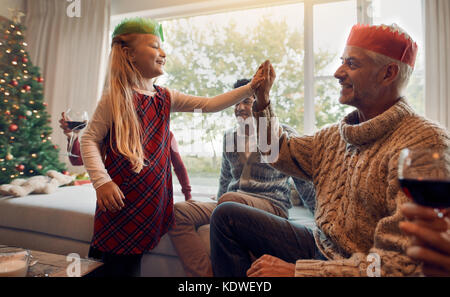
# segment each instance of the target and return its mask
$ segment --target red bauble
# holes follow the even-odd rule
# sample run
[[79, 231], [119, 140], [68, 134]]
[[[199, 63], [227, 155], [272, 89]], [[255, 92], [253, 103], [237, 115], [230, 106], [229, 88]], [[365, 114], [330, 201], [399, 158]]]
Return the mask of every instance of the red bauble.
[[53, 149], [58, 149], [58, 146], [56, 145], [52, 146], [55, 148]]
[[21, 115], [17, 117], [20, 119], [26, 119], [26, 116], [23, 116]]
[[25, 63], [28, 63], [28, 59], [25, 57], [21, 60]]
[[14, 79], [11, 83], [11, 86], [12, 84], [15, 88], [16, 87], [18, 86], [18, 82], [15, 80]]
[[47, 107], [49, 105], [45, 102], [42, 104]]
[[31, 86], [27, 85], [25, 87], [24, 85], [24, 89], [27, 91], [30, 91], [31, 90]]
[[9, 130], [12, 132], [14, 132], [18, 130], [18, 126], [16, 124], [12, 124], [9, 126]]
[[71, 174], [67, 171], [66, 171], [61, 172], [65, 175], [69, 175]]
[[11, 115], [11, 113], [8, 109], [7, 111], [5, 111], [6, 116], [7, 115]]
[[44, 78], [40, 77], [36, 80], [40, 83], [44, 82]]
[[38, 164], [40, 165], [37, 165], [37, 169], [40, 170], [43, 168], [42, 165]]
[[25, 168], [26, 167], [22, 164], [21, 164], [17, 166], [16, 167], [17, 170], [22, 172]]

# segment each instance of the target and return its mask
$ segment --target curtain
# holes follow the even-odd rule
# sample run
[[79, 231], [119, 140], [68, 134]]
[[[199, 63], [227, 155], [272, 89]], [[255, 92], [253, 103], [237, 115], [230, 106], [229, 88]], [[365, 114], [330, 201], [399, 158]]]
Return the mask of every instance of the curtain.
[[[106, 65], [109, 40], [111, 0], [80, 0], [80, 18], [67, 12], [70, 4], [75, 3], [64, 0], [26, 0], [26, 15], [25, 24], [27, 28], [26, 35], [31, 62], [35, 65], [40, 67], [44, 80], [44, 91], [45, 101], [48, 105], [47, 110], [51, 117], [51, 125], [53, 129], [52, 141], [60, 147], [62, 152], [66, 151], [67, 140], [59, 126], [58, 122], [61, 117], [61, 112], [65, 111], [70, 107], [76, 109], [85, 109], [91, 117], [101, 95]], [[83, 168], [75, 168], [69, 165], [68, 157], [61, 154], [61, 160], [67, 163], [69, 171], [82, 172]]]
[[425, 18], [425, 34], [426, 46], [425, 50], [426, 68], [426, 85], [425, 89], [426, 107], [425, 111], [427, 117], [440, 123], [448, 129], [450, 129], [450, 0], [423, 0]]

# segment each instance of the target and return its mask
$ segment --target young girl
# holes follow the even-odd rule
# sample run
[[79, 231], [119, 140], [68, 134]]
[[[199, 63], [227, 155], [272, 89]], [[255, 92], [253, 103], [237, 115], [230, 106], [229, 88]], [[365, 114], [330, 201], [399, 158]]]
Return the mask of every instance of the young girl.
[[[152, 249], [157, 245], [160, 239], [171, 227], [174, 222], [173, 213], [172, 180], [170, 165], [170, 133], [169, 128], [170, 112], [192, 112], [196, 109], [200, 109], [204, 112], [217, 112], [235, 104], [248, 97], [252, 96], [259, 85], [263, 82], [268, 62], [261, 65], [250, 84], [221, 95], [210, 98], [191, 96], [153, 84], [153, 79], [163, 74], [163, 68], [167, 58], [161, 47], [163, 36], [161, 25], [149, 19], [135, 18], [123, 22], [114, 29], [110, 58], [107, 84], [102, 98], [81, 140], [81, 151], [83, 160], [97, 194], [97, 202], [90, 256], [101, 255], [106, 275], [117, 276], [140, 276], [140, 262], [143, 253]], [[101, 148], [106, 152], [104, 157]]]

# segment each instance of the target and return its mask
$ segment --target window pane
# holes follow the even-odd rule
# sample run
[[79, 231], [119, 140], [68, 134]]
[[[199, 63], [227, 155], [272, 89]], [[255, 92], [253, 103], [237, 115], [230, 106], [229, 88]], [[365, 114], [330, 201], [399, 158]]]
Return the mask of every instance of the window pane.
[[[232, 89], [235, 81], [242, 78], [251, 78], [261, 63], [270, 58], [276, 72], [277, 78], [271, 91], [271, 99], [276, 112], [283, 123], [290, 125], [302, 133], [303, 129], [303, 105], [304, 100], [303, 75], [304, 42], [303, 33], [303, 18], [304, 14], [303, 3], [239, 11], [171, 20], [163, 22], [166, 40], [164, 47], [167, 55], [166, 74], [157, 83], [188, 94], [203, 96], [214, 96]], [[171, 128], [180, 145], [181, 155], [193, 157], [186, 159], [189, 174], [195, 172], [219, 174], [222, 149], [223, 133], [236, 124], [232, 106], [225, 111], [214, 114], [196, 115], [189, 113], [172, 114]]]
[[347, 38], [353, 25], [357, 23], [357, 4], [355, 0], [349, 1], [341, 1], [332, 3], [320, 4], [314, 5], [314, 57], [315, 61], [314, 102], [316, 123], [316, 128], [319, 129], [327, 125], [339, 122], [353, 108], [340, 104], [338, 100], [340, 96], [340, 87], [337, 79], [334, 78], [334, 73], [341, 64], [340, 58], [344, 50]]
[[332, 76], [341, 63], [340, 58], [345, 46], [348, 35], [353, 25], [357, 23], [357, 17], [356, 0], [344, 1], [321, 4], [314, 5], [314, 43], [315, 65], [315, 76]]
[[385, 24], [389, 25], [395, 23], [405, 30], [417, 43], [419, 47], [418, 57], [417, 58], [415, 68], [406, 92], [406, 97], [417, 112], [423, 115], [425, 107], [424, 94], [424, 84], [425, 86], [424, 69], [425, 64], [424, 57], [424, 48], [425, 48], [423, 31], [422, 6], [421, 0], [373, 0], [373, 18], [374, 24]]

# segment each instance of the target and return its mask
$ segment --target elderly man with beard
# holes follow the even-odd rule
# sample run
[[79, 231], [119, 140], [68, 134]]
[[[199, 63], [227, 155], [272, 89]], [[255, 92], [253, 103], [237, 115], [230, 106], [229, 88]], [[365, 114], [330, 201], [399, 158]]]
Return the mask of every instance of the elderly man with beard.
[[[342, 86], [339, 102], [357, 108], [339, 123], [323, 129], [311, 136], [298, 137], [289, 135], [278, 128], [276, 118], [270, 104], [269, 91], [276, 75], [271, 66], [265, 75], [271, 79], [257, 91], [257, 102], [254, 111], [259, 124], [263, 118], [269, 125], [259, 126], [258, 137], [263, 130], [278, 136], [279, 156], [271, 165], [286, 174], [310, 180], [314, 183], [316, 194], [315, 221], [318, 229], [313, 230], [282, 218], [271, 216], [244, 205], [231, 202], [223, 203], [216, 208], [211, 219], [211, 258], [215, 276], [399, 276], [422, 275], [421, 263], [408, 255], [406, 251], [411, 242], [409, 236], [400, 230], [399, 223], [405, 220], [400, 207], [409, 200], [402, 191], [398, 178], [398, 160], [400, 151], [404, 148], [446, 150], [450, 139], [446, 130], [415, 113], [403, 94], [414, 66], [417, 50], [417, 44], [396, 25], [388, 26], [355, 25], [352, 29], [342, 56], [342, 64], [334, 74]], [[251, 254], [259, 258], [252, 262]]]

